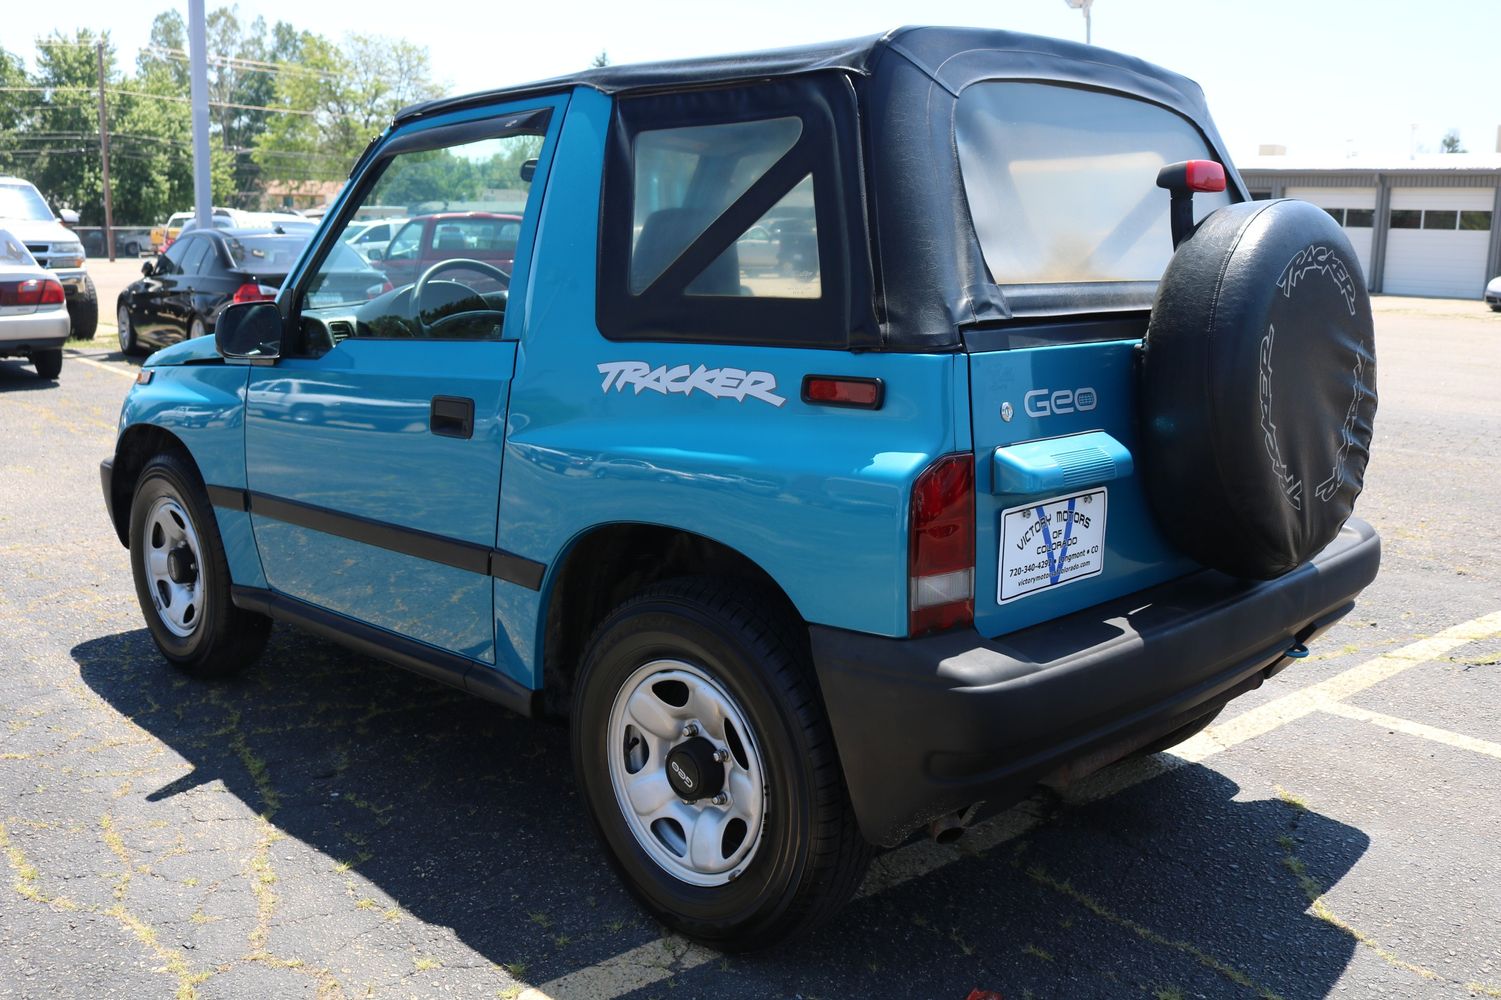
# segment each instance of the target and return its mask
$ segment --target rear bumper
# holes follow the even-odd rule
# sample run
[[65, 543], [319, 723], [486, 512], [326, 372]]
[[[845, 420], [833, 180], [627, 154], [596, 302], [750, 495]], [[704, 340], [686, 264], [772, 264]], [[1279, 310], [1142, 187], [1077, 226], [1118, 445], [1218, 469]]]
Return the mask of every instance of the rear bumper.
[[0, 316], [0, 356], [23, 356], [42, 350], [61, 348], [67, 340], [70, 324], [66, 310], [53, 307], [31, 313]]
[[915, 640], [892, 639], [814, 625], [810, 631], [815, 664], [862, 832], [874, 843], [890, 846], [932, 819], [982, 803], [987, 812], [1022, 799], [1040, 779], [1070, 767], [1082, 772], [1121, 757], [1255, 687], [1290, 662], [1284, 654], [1293, 645], [1314, 638], [1351, 610], [1354, 599], [1375, 577], [1380, 561], [1380, 538], [1368, 524], [1353, 518], [1330, 545], [1309, 563], [1274, 581], [1244, 581], [1208, 570], [990, 641], [968, 629]]

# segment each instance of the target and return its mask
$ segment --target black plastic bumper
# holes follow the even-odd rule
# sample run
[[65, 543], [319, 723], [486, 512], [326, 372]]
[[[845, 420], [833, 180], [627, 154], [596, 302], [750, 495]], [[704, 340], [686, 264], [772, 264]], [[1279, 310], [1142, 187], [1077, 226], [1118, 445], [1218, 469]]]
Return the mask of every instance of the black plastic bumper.
[[987, 812], [1023, 799], [1040, 779], [1085, 761], [1093, 767], [1125, 755], [1259, 685], [1287, 663], [1286, 650], [1319, 634], [1352, 609], [1354, 599], [1374, 578], [1380, 563], [1380, 541], [1372, 526], [1353, 518], [1330, 545], [1309, 563], [1274, 581], [1245, 581], [1207, 570], [991, 641], [968, 629], [915, 640], [892, 639], [814, 625], [811, 631], [813, 657], [862, 833], [874, 843], [891, 846], [928, 821], [981, 802]]
[[[113, 459], [107, 458], [100, 462], [100, 476], [106, 509], [111, 525], [116, 528], [117, 534], [121, 534], [118, 522], [115, 517], [114, 505], [113, 482]], [[126, 542], [122, 536], [122, 543]]]

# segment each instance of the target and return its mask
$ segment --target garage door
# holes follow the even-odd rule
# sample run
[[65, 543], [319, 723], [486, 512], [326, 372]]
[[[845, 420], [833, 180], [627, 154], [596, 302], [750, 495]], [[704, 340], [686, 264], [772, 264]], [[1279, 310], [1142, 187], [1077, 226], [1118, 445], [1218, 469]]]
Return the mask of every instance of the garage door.
[[1376, 191], [1374, 187], [1353, 187], [1337, 188], [1315, 187], [1288, 187], [1285, 192], [1286, 197], [1304, 200], [1324, 209], [1343, 225], [1355, 251], [1362, 272], [1369, 279]]
[[1395, 188], [1391, 200], [1391, 227], [1388, 237], [1383, 291], [1393, 294], [1480, 298], [1487, 280], [1485, 268], [1493, 218], [1494, 190], [1455, 188], [1447, 189]]

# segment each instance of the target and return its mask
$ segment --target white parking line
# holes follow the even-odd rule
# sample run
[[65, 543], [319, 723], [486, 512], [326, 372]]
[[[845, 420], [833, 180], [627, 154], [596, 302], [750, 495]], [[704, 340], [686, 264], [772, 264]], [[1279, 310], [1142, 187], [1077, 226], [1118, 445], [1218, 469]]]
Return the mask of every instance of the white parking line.
[[1444, 630], [1432, 636], [1373, 659], [1324, 681], [1304, 688], [1248, 711], [1221, 724], [1212, 726], [1175, 749], [1174, 753], [1192, 762], [1197, 762], [1304, 717], [1332, 703], [1338, 702], [1417, 665], [1437, 659], [1461, 646], [1501, 634], [1501, 611]]
[[[1321, 709], [1500, 757], [1501, 746], [1343, 705], [1339, 700], [1469, 643], [1501, 635], [1501, 612], [1494, 612], [1367, 661], [1347, 671], [1246, 712], [1218, 726], [1213, 726], [1168, 753], [1116, 765], [1078, 783], [1066, 796], [1073, 803], [1103, 800], [1187, 763], [1196, 763]], [[714, 961], [720, 954], [675, 935], [668, 935], [522, 992], [518, 1000], [594, 1000], [625, 995]], [[969, 830], [960, 847], [918, 841], [877, 857], [858, 896], [865, 897], [899, 885], [961, 859], [992, 849], [1036, 829], [1045, 819], [1022, 805]]]
[[70, 350], [66, 356], [70, 363], [82, 364], [134, 380], [137, 372], [133, 369], [123, 369], [119, 367], [90, 359]]
[[1448, 730], [1405, 719], [1399, 718], [1338, 702], [1333, 702], [1321, 706], [1321, 711], [1343, 717], [1372, 724], [1392, 731], [1422, 738], [1461, 749], [1501, 759], [1501, 744], [1468, 736]]

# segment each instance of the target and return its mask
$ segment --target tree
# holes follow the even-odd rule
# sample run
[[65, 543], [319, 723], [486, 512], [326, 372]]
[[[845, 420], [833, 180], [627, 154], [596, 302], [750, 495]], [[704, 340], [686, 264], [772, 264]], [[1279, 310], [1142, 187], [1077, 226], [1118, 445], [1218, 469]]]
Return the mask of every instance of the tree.
[[1458, 130], [1451, 129], [1446, 132], [1441, 141], [1441, 153], [1464, 153], [1468, 151], [1461, 146], [1461, 140]]
[[23, 156], [17, 155], [23, 144], [17, 140], [27, 131], [33, 105], [38, 103], [35, 96], [25, 91], [10, 89], [29, 87], [24, 60], [19, 56], [0, 48], [0, 172], [19, 172]]
[[603, 68], [612, 65], [607, 50], [601, 50], [592, 60], [590, 64], [590, 68]]
[[289, 180], [330, 180], [342, 178], [371, 139], [385, 128], [398, 110], [411, 103], [439, 95], [431, 76], [426, 50], [407, 41], [352, 33], [340, 44], [306, 31], [297, 37], [298, 58], [295, 66], [287, 66], [276, 74], [275, 105], [279, 112], [255, 142], [254, 160], [268, 176]]
[[114, 50], [106, 35], [96, 36], [90, 29], [77, 29], [71, 38], [58, 31], [38, 42], [38, 54], [31, 86], [40, 88], [31, 120], [32, 126], [23, 137], [21, 158], [32, 160], [25, 172], [53, 206], [76, 208], [84, 225], [100, 225], [103, 221], [101, 162], [98, 140], [98, 73], [96, 43], [103, 39], [106, 85], [114, 77]]

